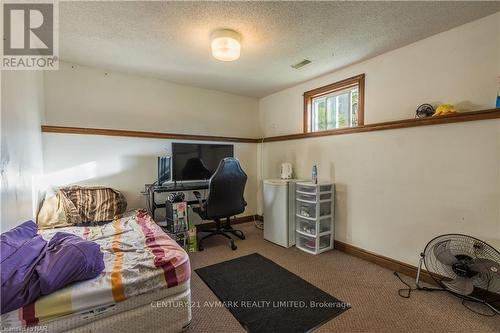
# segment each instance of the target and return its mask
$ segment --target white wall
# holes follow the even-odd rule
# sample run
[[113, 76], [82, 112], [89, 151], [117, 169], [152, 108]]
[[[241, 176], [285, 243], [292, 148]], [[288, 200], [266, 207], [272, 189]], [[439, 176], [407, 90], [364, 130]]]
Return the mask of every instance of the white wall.
[[263, 152], [265, 178], [278, 177], [279, 163], [283, 161], [292, 161], [298, 177], [310, 178], [311, 164], [317, 164], [319, 169], [319, 180], [332, 180], [337, 185], [336, 208], [336, 239], [383, 255], [414, 264], [427, 241], [439, 234], [456, 232], [468, 234], [484, 239], [500, 238], [500, 220], [499, 216], [500, 190], [499, 166], [500, 160], [500, 120], [455, 124], [375, 132], [270, 143], [264, 145]]
[[[417, 263], [419, 253], [432, 237], [443, 233], [460, 232], [486, 239], [500, 239], [500, 120], [483, 121], [363, 133], [259, 144], [259, 179], [279, 177], [279, 163], [289, 161], [294, 164], [297, 178], [310, 178], [312, 164], [318, 164], [320, 180], [331, 180], [337, 184], [337, 204], [336, 239], [389, 257], [413, 264]], [[366, 73], [365, 123], [412, 118], [416, 107], [423, 102], [447, 102], [457, 104], [461, 110], [494, 108], [500, 72], [500, 13], [493, 15], [440, 34], [261, 99], [260, 104], [260, 120], [262, 131], [268, 136], [302, 132], [302, 92], [361, 73]], [[262, 213], [260, 197], [258, 211]]]
[[[171, 140], [119, 137], [83, 135], [44, 133], [43, 140], [45, 167], [46, 173], [60, 173], [67, 174], [66, 170], [77, 169], [67, 180], [86, 185], [103, 185], [115, 188], [123, 192], [127, 199], [129, 208], [146, 207], [145, 199], [140, 193], [144, 188], [144, 184], [154, 182], [157, 174], [157, 156], [171, 153]], [[248, 176], [248, 180], [245, 190], [245, 198], [248, 203], [246, 210], [241, 216], [256, 214], [256, 194], [257, 182], [256, 167], [257, 155], [256, 144], [248, 143], [236, 143], [234, 152]], [[81, 167], [89, 171], [82, 176]], [[165, 198], [160, 197], [158, 202]]]
[[[51, 125], [140, 130], [176, 133], [247, 137], [258, 137], [258, 100], [220, 92], [174, 84], [156, 79], [110, 72], [106, 76], [103, 70], [62, 63], [59, 71], [45, 73], [46, 120], [44, 124]], [[51, 173], [74, 168], [94, 162], [92, 172], [86, 174], [84, 182], [77, 176], [69, 179], [76, 183], [111, 186], [125, 192], [130, 208], [146, 207], [141, 193], [145, 183], [152, 183], [157, 175], [156, 156], [170, 153], [172, 140], [44, 133], [43, 141], [46, 172]], [[248, 176], [245, 198], [248, 203], [244, 216], [256, 214], [257, 162], [257, 144], [235, 143], [235, 152]]]
[[500, 69], [500, 12], [393, 51], [268, 96], [260, 100], [260, 119], [261, 129], [265, 137], [270, 136], [299, 133], [303, 131], [303, 92], [310, 90], [362, 73], [366, 73], [365, 90], [365, 124], [412, 118], [418, 105], [425, 103], [437, 104], [442, 103], [453, 103], [461, 110], [479, 110], [493, 107], [496, 99]]
[[176, 133], [247, 137], [252, 138], [259, 137], [258, 110], [258, 100], [216, 91], [175, 84], [156, 79], [107, 71], [63, 62], [59, 65], [59, 70], [45, 73], [46, 124], [51, 125], [137, 130]]
[[43, 83], [42, 72], [24, 71], [1, 71], [1, 78], [1, 198], [0, 231], [5, 231], [27, 220], [34, 218], [34, 206], [36, 206], [32, 192], [32, 177], [41, 174], [43, 170], [42, 147], [42, 141], [40, 127], [43, 115]]

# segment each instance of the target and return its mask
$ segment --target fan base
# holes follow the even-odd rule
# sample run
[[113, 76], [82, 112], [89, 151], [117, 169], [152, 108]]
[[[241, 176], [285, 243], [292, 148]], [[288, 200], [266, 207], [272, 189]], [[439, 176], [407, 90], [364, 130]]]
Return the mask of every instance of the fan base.
[[[449, 292], [453, 295], [459, 298], [470, 301], [479, 303], [484, 305], [491, 309], [496, 315], [500, 315], [500, 309], [497, 308], [490, 303], [482, 299], [479, 299], [469, 295], [465, 295], [458, 293], [452, 291], [445, 286], [444, 285], [444, 289], [434, 288], [429, 288], [420, 286], [420, 279], [422, 267], [424, 260], [425, 254], [421, 252], [419, 262], [416, 279], [415, 283], [418, 290], [433, 291], [438, 291], [445, 290]], [[436, 281], [434, 277], [433, 278], [436, 282], [441, 285], [440, 281]]]

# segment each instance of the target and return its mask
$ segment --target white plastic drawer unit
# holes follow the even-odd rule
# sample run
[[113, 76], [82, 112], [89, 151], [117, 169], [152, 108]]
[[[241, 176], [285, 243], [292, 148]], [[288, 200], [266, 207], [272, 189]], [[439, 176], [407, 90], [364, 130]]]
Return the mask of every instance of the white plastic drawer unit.
[[295, 208], [296, 216], [295, 220], [296, 224], [296, 246], [303, 251], [313, 254], [318, 254], [333, 248], [334, 236], [334, 210], [335, 186], [330, 183], [325, 183], [315, 184], [311, 182], [297, 182], [296, 187], [296, 201]]

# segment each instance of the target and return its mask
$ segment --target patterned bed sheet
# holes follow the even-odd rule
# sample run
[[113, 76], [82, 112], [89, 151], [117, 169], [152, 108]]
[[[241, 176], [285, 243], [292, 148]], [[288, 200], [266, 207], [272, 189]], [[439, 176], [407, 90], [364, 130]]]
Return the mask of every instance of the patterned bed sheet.
[[165, 287], [170, 288], [189, 280], [191, 271], [189, 259], [187, 253], [156, 224], [145, 210], [135, 210], [128, 212], [121, 218], [100, 226], [67, 227], [39, 231], [43, 238], [49, 240], [56, 232], [68, 232], [93, 241], [99, 244], [104, 255], [105, 269], [97, 278], [72, 284], [51, 294], [42, 297], [32, 304], [5, 314], [1, 316], [1, 328], [41, 325], [45, 322], [75, 313], [83, 312], [90, 309], [107, 307], [126, 300], [132, 297]]

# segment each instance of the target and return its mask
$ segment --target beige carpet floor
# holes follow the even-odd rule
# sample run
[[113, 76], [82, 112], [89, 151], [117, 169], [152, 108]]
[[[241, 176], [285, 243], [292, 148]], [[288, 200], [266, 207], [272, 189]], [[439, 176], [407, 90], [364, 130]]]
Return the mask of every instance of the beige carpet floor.
[[[188, 332], [244, 332], [243, 328], [226, 308], [209, 306], [211, 300], [217, 303], [218, 299], [193, 270], [195, 269], [256, 252], [270, 259], [328, 293], [339, 299], [352, 304], [352, 308], [320, 327], [317, 332], [486, 332], [500, 332], [500, 316], [489, 318], [472, 313], [463, 306], [458, 298], [444, 292], [434, 292], [414, 291], [410, 299], [405, 299], [398, 296], [398, 289], [403, 287], [392, 271], [336, 250], [331, 251], [315, 256], [302, 252], [294, 247], [286, 249], [263, 240], [262, 231], [254, 227], [253, 222], [235, 226], [246, 234], [246, 240], [236, 240], [238, 249], [232, 252], [225, 238], [217, 236], [207, 240], [204, 244], [205, 251], [190, 254], [193, 272], [191, 281], [193, 308], [193, 317]], [[403, 276], [404, 279], [413, 283], [411, 278]]]

